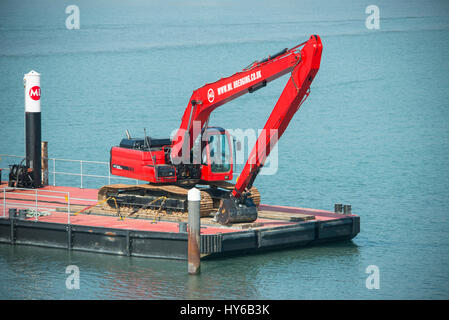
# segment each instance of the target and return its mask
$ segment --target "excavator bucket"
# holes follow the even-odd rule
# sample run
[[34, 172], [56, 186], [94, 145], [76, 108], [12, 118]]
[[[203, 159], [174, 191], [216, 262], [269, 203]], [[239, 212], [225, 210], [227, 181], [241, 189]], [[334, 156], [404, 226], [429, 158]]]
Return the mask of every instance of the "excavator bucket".
[[244, 200], [234, 199], [233, 197], [221, 200], [220, 206], [218, 212], [215, 217], [216, 221], [223, 225], [228, 225], [233, 223], [252, 222], [256, 220], [258, 215], [257, 207], [256, 206], [251, 198], [245, 198]]

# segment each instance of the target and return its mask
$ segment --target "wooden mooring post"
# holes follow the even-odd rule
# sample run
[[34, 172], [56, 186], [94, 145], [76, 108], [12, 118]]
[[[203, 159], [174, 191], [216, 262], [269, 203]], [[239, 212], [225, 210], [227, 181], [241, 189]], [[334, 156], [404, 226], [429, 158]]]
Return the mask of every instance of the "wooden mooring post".
[[41, 177], [41, 182], [43, 186], [47, 186], [48, 184], [49, 179], [48, 170], [48, 142], [46, 141], [42, 141], [41, 144], [41, 172], [42, 170]]

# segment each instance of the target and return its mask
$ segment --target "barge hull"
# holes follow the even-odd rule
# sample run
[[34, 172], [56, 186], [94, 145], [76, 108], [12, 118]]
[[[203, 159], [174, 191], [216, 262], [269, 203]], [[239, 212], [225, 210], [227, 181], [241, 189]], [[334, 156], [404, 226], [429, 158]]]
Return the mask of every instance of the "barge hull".
[[[67, 212], [52, 211], [51, 215], [36, 218], [20, 219], [16, 217], [9, 217], [10, 206], [0, 200], [0, 243], [39, 246], [43, 247], [140, 257], [161, 258], [187, 260], [187, 236], [186, 223], [181, 221], [156, 221], [149, 219], [121, 219], [116, 216], [85, 214], [71, 215], [69, 224]], [[202, 259], [230, 255], [313, 245], [328, 242], [347, 240], [354, 238], [360, 231], [360, 218], [356, 215], [337, 214], [323, 210], [265, 205], [261, 204], [260, 209], [268, 216], [281, 217], [284, 213], [285, 219], [275, 219], [259, 218], [252, 224], [225, 227], [210, 223], [210, 219], [201, 225], [200, 247]], [[75, 190], [71, 187], [70, 192], [78, 192], [77, 197], [96, 197], [94, 189], [83, 189]], [[64, 187], [44, 187], [48, 190], [65, 190]], [[15, 204], [20, 203], [15, 195]]]

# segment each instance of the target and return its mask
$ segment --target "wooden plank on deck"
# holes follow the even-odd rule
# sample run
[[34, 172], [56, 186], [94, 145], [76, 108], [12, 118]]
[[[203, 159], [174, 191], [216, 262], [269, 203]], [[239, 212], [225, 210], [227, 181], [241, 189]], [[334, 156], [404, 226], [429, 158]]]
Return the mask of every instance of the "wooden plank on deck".
[[296, 222], [303, 221], [312, 220], [316, 219], [314, 215], [307, 214], [293, 213], [286, 212], [272, 211], [259, 210], [258, 213], [258, 217], [267, 219], [271, 219], [287, 221]]

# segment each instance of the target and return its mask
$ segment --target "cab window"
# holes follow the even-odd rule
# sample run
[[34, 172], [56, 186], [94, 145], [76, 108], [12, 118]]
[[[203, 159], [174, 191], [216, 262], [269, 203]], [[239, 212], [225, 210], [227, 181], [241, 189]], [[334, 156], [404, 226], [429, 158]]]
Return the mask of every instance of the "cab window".
[[229, 172], [231, 168], [230, 160], [230, 148], [228, 139], [226, 134], [216, 134], [210, 136], [208, 141], [209, 147], [209, 156], [211, 163], [211, 171], [215, 173], [220, 173]]

